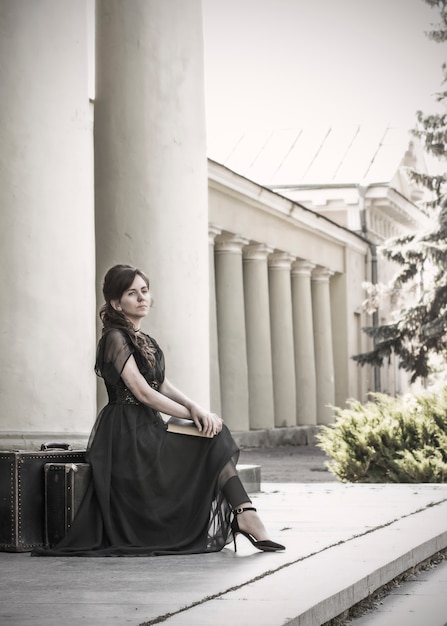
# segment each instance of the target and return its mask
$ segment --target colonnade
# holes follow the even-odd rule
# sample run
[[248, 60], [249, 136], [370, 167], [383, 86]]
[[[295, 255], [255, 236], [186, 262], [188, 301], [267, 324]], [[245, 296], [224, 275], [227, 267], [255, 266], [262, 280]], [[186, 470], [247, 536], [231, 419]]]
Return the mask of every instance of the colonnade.
[[215, 291], [215, 300], [210, 307], [210, 321], [212, 342], [211, 397], [213, 409], [221, 413], [230, 428], [238, 431], [300, 425], [331, 423], [335, 398], [334, 364], [331, 313], [330, 280], [334, 272], [281, 251], [275, 250], [266, 243], [253, 242], [237, 234], [221, 230], [213, 223], [209, 230], [211, 281], [211, 299]]
[[[45, 440], [81, 441], [89, 432], [97, 413], [97, 392], [94, 371], [97, 311], [102, 302], [101, 285], [105, 271], [114, 263], [132, 263], [149, 273], [155, 302], [147, 329], [166, 351], [169, 378], [194, 399], [222, 414], [231, 429], [238, 431], [330, 422], [334, 399], [333, 335], [339, 337], [344, 353], [336, 365], [346, 380], [339, 399], [344, 402], [353, 376], [347, 363], [356, 341], [346, 330], [354, 307], [350, 301], [340, 317], [331, 312], [331, 286], [338, 283], [338, 298], [345, 303], [348, 295], [338, 279], [348, 271], [355, 286], [363, 276], [365, 251], [353, 235], [290, 206], [285, 212], [275, 207], [288, 201], [277, 197], [268, 211], [258, 211], [252, 199], [240, 216], [242, 234], [229, 231], [226, 199], [215, 211], [227, 225], [212, 224], [211, 201], [207, 201], [207, 169], [203, 81], [201, 0], [134, 0], [130, 3], [113, 0], [96, 0], [95, 50], [96, 89], [94, 111], [88, 92], [88, 31], [86, 15], [92, 0], [20, 0], [4, 0], [0, 17], [0, 53], [9, 60], [0, 67], [2, 89], [0, 195], [0, 274], [5, 296], [0, 307], [2, 368], [0, 379], [0, 448], [34, 447]], [[324, 254], [310, 262], [309, 257], [320, 244]], [[266, 241], [273, 219], [276, 242]], [[330, 258], [335, 275], [319, 264]], [[279, 250], [283, 247], [300, 251], [304, 258]], [[260, 195], [253, 182], [251, 192]]]

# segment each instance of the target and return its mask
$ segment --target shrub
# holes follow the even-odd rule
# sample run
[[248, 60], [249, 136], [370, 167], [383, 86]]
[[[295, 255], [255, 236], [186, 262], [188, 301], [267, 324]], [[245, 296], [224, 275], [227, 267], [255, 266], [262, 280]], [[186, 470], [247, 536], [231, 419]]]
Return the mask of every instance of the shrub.
[[335, 408], [336, 422], [329, 426], [323, 426], [317, 436], [317, 444], [332, 460], [328, 462], [328, 469], [344, 482], [431, 483], [447, 482], [447, 387], [436, 393], [426, 393], [395, 398], [382, 394], [371, 394], [371, 400], [364, 404], [354, 400], [348, 401], [346, 409]]

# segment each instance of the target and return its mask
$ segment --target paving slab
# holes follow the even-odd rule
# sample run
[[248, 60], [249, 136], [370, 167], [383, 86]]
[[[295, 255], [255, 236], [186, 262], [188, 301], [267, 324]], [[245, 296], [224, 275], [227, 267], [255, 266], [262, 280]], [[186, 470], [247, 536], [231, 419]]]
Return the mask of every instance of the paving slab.
[[402, 581], [391, 590], [388, 596], [377, 602], [375, 607], [361, 616], [349, 620], [349, 626], [422, 626], [446, 626], [447, 622], [447, 559], [441, 562], [413, 574], [410, 580]]
[[407, 569], [447, 546], [447, 485], [434, 484], [412, 485], [369, 485], [332, 483], [263, 483], [261, 492], [252, 494], [253, 502], [260, 512], [273, 539], [288, 546], [284, 553], [260, 553], [240, 536], [236, 554], [231, 544], [220, 553], [182, 556], [125, 558], [40, 558], [22, 554], [0, 553], [0, 625], [5, 626], [32, 626], [125, 625], [135, 626], [163, 623], [169, 626], [231, 625], [236, 626], [298, 624], [302, 626], [319, 626]]
[[[447, 514], [447, 503], [443, 503], [438, 511], [431, 509], [417, 515], [404, 518], [389, 526], [331, 547], [302, 560], [271, 572], [261, 578], [220, 596], [217, 600], [209, 601], [178, 614], [165, 621], [166, 625], [187, 626], [224, 626], [229, 623], [236, 626], [255, 624], [262, 626], [285, 624], [304, 626], [319, 626], [339, 615], [403, 572], [430, 556], [433, 546], [431, 542], [434, 532], [441, 536], [436, 545], [444, 545], [447, 540], [444, 521]], [[420, 532], [420, 522], [431, 526], [424, 534]], [[415, 535], [421, 543], [415, 547]]]

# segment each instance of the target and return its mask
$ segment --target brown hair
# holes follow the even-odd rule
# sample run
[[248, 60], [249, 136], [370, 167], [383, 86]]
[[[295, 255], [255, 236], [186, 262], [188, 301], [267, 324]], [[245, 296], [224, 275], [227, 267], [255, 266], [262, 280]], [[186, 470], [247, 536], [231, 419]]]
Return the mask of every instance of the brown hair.
[[120, 300], [124, 292], [130, 288], [137, 275], [141, 277], [149, 289], [149, 279], [142, 271], [130, 265], [122, 264], [118, 264], [109, 269], [104, 277], [103, 288], [103, 294], [105, 302], [98, 313], [103, 325], [103, 333], [110, 329], [118, 329], [126, 331], [130, 336], [132, 342], [147, 361], [153, 367], [155, 364], [155, 350], [154, 346], [136, 332], [133, 325], [125, 316], [122, 312], [114, 309], [111, 303], [114, 300]]

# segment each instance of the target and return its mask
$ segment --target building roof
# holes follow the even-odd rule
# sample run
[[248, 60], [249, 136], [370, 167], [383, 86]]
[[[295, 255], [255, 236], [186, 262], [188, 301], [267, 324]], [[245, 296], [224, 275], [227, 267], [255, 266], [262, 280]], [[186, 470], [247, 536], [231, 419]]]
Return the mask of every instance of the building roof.
[[339, 185], [389, 183], [396, 174], [405, 156], [411, 153], [410, 166], [421, 160], [420, 154], [414, 153], [414, 142], [408, 130], [383, 126], [359, 125], [343, 126], [272, 129], [254, 129], [221, 133], [219, 137], [209, 137], [208, 156], [232, 170], [259, 184], [279, 190], [282, 186]]

